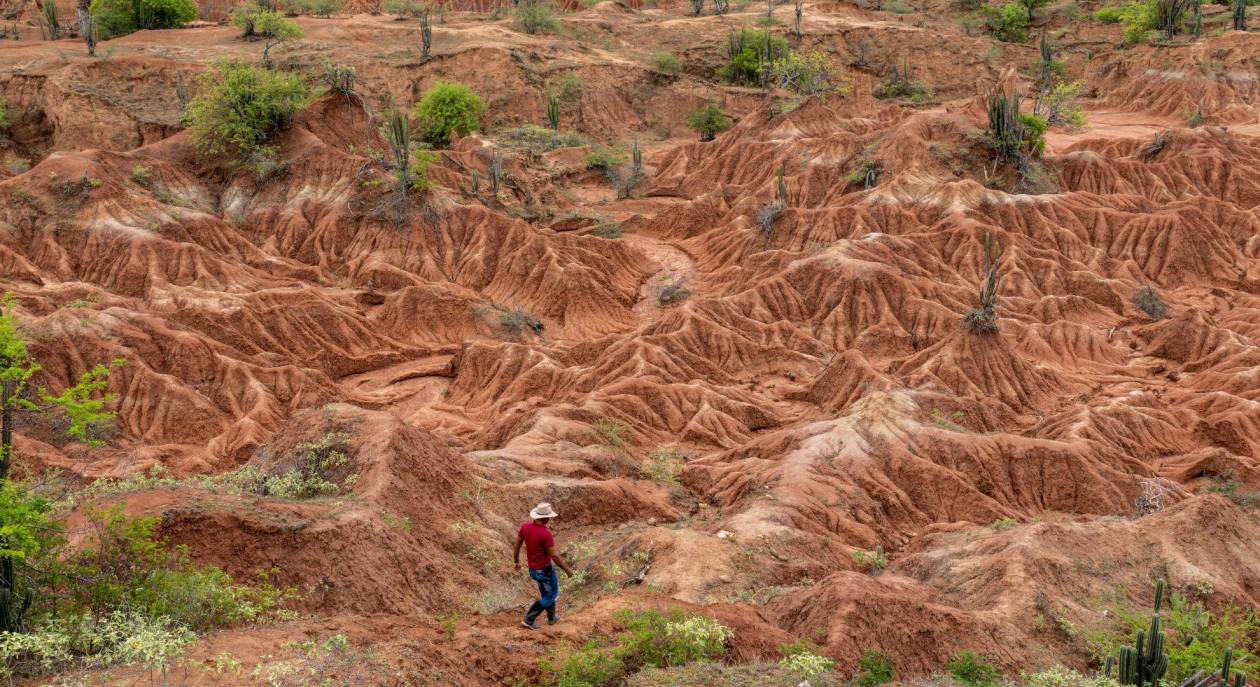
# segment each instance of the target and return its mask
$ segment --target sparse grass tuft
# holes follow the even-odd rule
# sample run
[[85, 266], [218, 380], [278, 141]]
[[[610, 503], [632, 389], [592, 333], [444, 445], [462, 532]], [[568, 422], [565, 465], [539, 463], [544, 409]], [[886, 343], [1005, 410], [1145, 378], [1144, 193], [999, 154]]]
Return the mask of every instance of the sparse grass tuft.
[[1170, 316], [1169, 309], [1152, 285], [1148, 284], [1140, 288], [1133, 296], [1132, 303], [1136, 308], [1154, 319], [1164, 319]]

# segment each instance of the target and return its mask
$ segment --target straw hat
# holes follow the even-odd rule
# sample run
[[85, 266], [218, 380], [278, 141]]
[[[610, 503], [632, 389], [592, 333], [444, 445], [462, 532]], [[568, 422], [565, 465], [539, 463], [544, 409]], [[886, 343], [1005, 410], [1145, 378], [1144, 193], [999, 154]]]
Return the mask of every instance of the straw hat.
[[544, 502], [540, 502], [535, 508], [531, 510], [529, 515], [531, 519], [546, 519], [558, 517], [558, 513], [553, 510], [550, 503]]

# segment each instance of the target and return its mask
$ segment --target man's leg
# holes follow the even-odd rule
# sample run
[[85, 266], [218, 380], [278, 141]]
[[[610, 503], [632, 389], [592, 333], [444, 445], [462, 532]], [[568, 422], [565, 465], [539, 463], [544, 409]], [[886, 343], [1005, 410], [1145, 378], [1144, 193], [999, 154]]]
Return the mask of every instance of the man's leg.
[[557, 622], [556, 607], [559, 591], [559, 580], [558, 575], [554, 566], [550, 566], [547, 570], [552, 593], [550, 599], [550, 603], [544, 606], [548, 617], [549, 624], [553, 624]]
[[530, 568], [529, 573], [530, 577], [538, 583], [540, 599], [535, 601], [528, 610], [525, 619], [526, 624], [533, 625], [535, 621], [545, 608], [543, 601], [547, 598], [549, 581], [544, 571], [536, 571]]

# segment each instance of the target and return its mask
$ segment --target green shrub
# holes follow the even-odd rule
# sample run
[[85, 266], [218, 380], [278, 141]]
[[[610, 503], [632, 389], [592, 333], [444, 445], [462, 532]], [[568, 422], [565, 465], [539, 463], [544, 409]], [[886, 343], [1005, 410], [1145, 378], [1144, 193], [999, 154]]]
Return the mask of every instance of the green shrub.
[[527, 34], [549, 33], [554, 31], [559, 27], [549, 4], [535, 0], [527, 0], [518, 5], [513, 12], [518, 27]]
[[1028, 20], [1028, 14], [1026, 8], [1018, 2], [1010, 2], [1000, 7], [995, 7], [991, 5], [985, 5], [980, 8], [980, 12], [990, 32], [1001, 41], [1010, 42], [1023, 42], [1027, 40]]
[[620, 224], [613, 222], [605, 222], [596, 227], [591, 233], [592, 236], [604, 239], [617, 239], [621, 237], [623, 233], [623, 229]]
[[1047, 124], [1063, 126], [1069, 129], [1079, 129], [1087, 124], [1083, 108], [1076, 102], [1082, 89], [1080, 82], [1070, 83], [1058, 83], [1048, 93], [1044, 93], [1038, 104], [1038, 109], [1043, 112]]
[[311, 15], [321, 17], [328, 17], [342, 9], [343, 5], [342, 0], [287, 0], [287, 7], [292, 12]]
[[64, 415], [69, 422], [65, 434], [96, 448], [104, 444], [98, 436], [113, 423], [115, 413], [104, 408], [118, 398], [113, 394], [106, 393], [111, 370], [124, 364], [124, 360], [120, 358], [111, 362], [110, 366], [99, 364], [82, 374], [78, 382], [66, 388], [61, 394], [54, 396], [43, 388], [38, 389], [39, 399]]
[[1144, 2], [1130, 2], [1121, 8], [1121, 20], [1124, 25], [1124, 35], [1126, 43], [1134, 45], [1144, 42], [1159, 28], [1158, 0], [1148, 0]]
[[708, 103], [689, 115], [687, 122], [689, 128], [699, 133], [701, 141], [713, 141], [716, 134], [730, 129], [733, 125], [730, 119], [719, 106], [713, 103]]
[[664, 52], [653, 53], [648, 62], [649, 68], [656, 75], [667, 77], [673, 77], [679, 74], [682, 68], [682, 63], [677, 57], [670, 53]]
[[1039, 672], [1024, 676], [1024, 683], [1026, 687], [1120, 687], [1115, 679], [1101, 675], [1084, 675], [1074, 670], [1061, 666], [1056, 666]]
[[877, 546], [875, 550], [870, 552], [860, 550], [856, 550], [851, 553], [851, 557], [856, 568], [869, 574], [873, 575], [877, 575], [887, 567], [888, 561], [881, 547]]
[[808, 651], [795, 653], [782, 659], [780, 665], [800, 677], [808, 680], [830, 672], [834, 667], [834, 660]]
[[912, 79], [910, 75], [910, 69], [906, 63], [900, 68], [894, 63], [889, 73], [881, 83], [871, 92], [876, 99], [908, 99], [914, 102], [920, 102], [927, 99], [929, 94], [925, 86], [921, 83]]
[[629, 158], [628, 153], [623, 149], [611, 147], [600, 147], [585, 153], [584, 162], [587, 169], [607, 171], [627, 162]]
[[142, 165], [137, 165], [133, 167], [130, 177], [136, 183], [143, 186], [148, 186], [152, 180], [151, 170], [147, 167]]
[[426, 140], [434, 146], [448, 146], [452, 133], [462, 137], [480, 129], [480, 122], [485, 110], [484, 101], [467, 86], [459, 83], [439, 81], [425, 92], [421, 99], [414, 107], [412, 115], [422, 126]]
[[1048, 126], [1045, 119], [1035, 114], [1023, 113], [1019, 117], [1024, 127], [1026, 149], [1035, 157], [1041, 157], [1044, 151]]
[[996, 667], [974, 652], [970, 651], [961, 651], [950, 660], [947, 667], [951, 675], [959, 682], [968, 687], [998, 687], [1000, 680], [1000, 674]]
[[858, 664], [859, 673], [854, 680], [854, 687], [876, 687], [894, 681], [893, 661], [887, 656], [879, 652], [868, 650], [860, 656]]
[[1123, 8], [1115, 6], [1102, 7], [1094, 13], [1095, 20], [1104, 24], [1113, 24], [1120, 23], [1123, 18]]
[[261, 150], [268, 141], [284, 127], [295, 113], [307, 105], [310, 95], [309, 88], [299, 76], [275, 72], [246, 63], [228, 62], [219, 64], [214, 72], [202, 76], [203, 89], [201, 94], [189, 103], [184, 119], [196, 148], [204, 154], [232, 153], [242, 162]]
[[718, 659], [726, 652], [726, 644], [731, 636], [730, 630], [712, 619], [697, 615], [688, 615], [677, 609], [664, 613], [654, 610], [623, 610], [614, 615], [621, 632], [614, 637], [593, 639], [578, 647], [560, 647], [541, 663], [546, 679], [545, 684], [557, 687], [609, 687], [620, 684], [625, 676], [645, 668], [675, 666]]
[[586, 140], [576, 133], [564, 131], [557, 133], [546, 127], [529, 124], [506, 131], [500, 136], [504, 145], [516, 149], [526, 150], [536, 153], [541, 153], [561, 147], [578, 147], [586, 145]]
[[8, 110], [8, 106], [7, 102], [4, 98], [0, 97], [0, 132], [4, 132], [8, 130], [10, 124]]
[[382, 9], [385, 13], [393, 15], [397, 17], [418, 17], [429, 11], [428, 3], [418, 0], [385, 0], [382, 5]]
[[178, 28], [197, 18], [198, 9], [194, 0], [92, 0], [90, 7], [91, 15], [101, 39], [109, 39], [129, 34], [141, 30], [148, 30]]
[[785, 56], [773, 60], [764, 66], [763, 72], [769, 85], [804, 95], [842, 93], [847, 90], [844, 80], [825, 53], [816, 50], [803, 53], [791, 51]]

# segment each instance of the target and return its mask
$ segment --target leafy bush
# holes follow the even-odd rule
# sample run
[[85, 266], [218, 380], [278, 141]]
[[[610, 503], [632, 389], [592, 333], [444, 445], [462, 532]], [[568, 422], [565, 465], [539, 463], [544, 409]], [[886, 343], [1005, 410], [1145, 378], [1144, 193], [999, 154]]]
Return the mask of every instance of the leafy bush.
[[713, 141], [716, 134], [730, 129], [733, 125], [732, 121], [719, 106], [713, 103], [708, 103], [689, 115], [687, 122], [689, 128], [699, 133], [701, 141]]
[[[1256, 661], [1257, 644], [1255, 639], [1260, 636], [1260, 620], [1254, 610], [1224, 604], [1215, 612], [1206, 610], [1201, 602], [1189, 600], [1179, 594], [1173, 594], [1163, 618], [1169, 637], [1177, 640], [1165, 642], [1165, 650], [1168, 656], [1168, 668], [1164, 680], [1170, 684], [1178, 684], [1200, 670], [1207, 674], [1219, 672], [1225, 649], [1234, 649], [1233, 665], [1241, 670], [1251, 672]], [[1109, 657], [1117, 654], [1120, 646], [1132, 643], [1138, 631], [1146, 631], [1150, 621], [1150, 610], [1146, 607], [1137, 608], [1119, 591], [1108, 608], [1113, 619], [1112, 625], [1085, 632], [1086, 647], [1100, 665]]]
[[877, 575], [887, 567], [888, 561], [881, 547], [877, 547], [875, 550], [870, 552], [859, 550], [855, 550], [850, 554], [855, 566], [860, 570], [866, 572], [871, 575]]
[[108, 384], [111, 370], [124, 364], [124, 360], [120, 358], [112, 361], [109, 367], [99, 364], [92, 369], [84, 372], [77, 383], [68, 387], [59, 396], [52, 396], [46, 389], [40, 388], [38, 392], [40, 399], [54, 409], [60, 410], [70, 422], [65, 434], [96, 448], [104, 444], [99, 437], [104, 428], [112, 424], [115, 412], [104, 410], [105, 406], [111, 404], [117, 397], [104, 391]]
[[288, 123], [293, 114], [305, 107], [310, 96], [309, 88], [301, 78], [295, 75], [279, 73], [240, 62], [219, 63], [215, 72], [204, 75], [202, 94], [189, 103], [184, 120], [191, 133], [194, 146], [204, 154], [232, 153], [242, 160], [257, 152]]
[[191, 641], [195, 633], [236, 623], [288, 617], [282, 606], [294, 592], [278, 589], [265, 581], [258, 589], [236, 584], [228, 574], [217, 568], [194, 566], [184, 547], [173, 547], [155, 534], [157, 518], [128, 518], [119, 505], [107, 510], [89, 509], [87, 532], [80, 547], [68, 552], [58, 524], [50, 518], [47, 502], [28, 494], [7, 481], [0, 481], [1, 555], [21, 564], [37, 594], [28, 633], [0, 633], [0, 677], [27, 676], [43, 672], [117, 664], [143, 664], [151, 670], [163, 671]]
[[1126, 43], [1135, 45], [1146, 41], [1159, 27], [1159, 21], [1158, 0], [1147, 0], [1143, 2], [1130, 2], [1120, 8], [1121, 21], [1124, 25], [1124, 37]]
[[893, 661], [887, 656], [879, 652], [868, 650], [860, 656], [858, 664], [859, 673], [854, 680], [854, 687], [875, 687], [894, 681]]
[[459, 83], [439, 81], [425, 92], [421, 99], [414, 107], [412, 115], [423, 128], [425, 137], [433, 146], [443, 146], [449, 144], [452, 133], [463, 137], [480, 129], [480, 122], [485, 110], [484, 101], [467, 86]]
[[552, 150], [558, 147], [577, 147], [585, 145], [586, 141], [577, 133], [562, 131], [557, 133], [546, 127], [530, 124], [505, 131], [501, 137], [503, 143], [508, 147], [540, 153]]
[[628, 161], [628, 153], [623, 149], [611, 147], [600, 147], [586, 153], [583, 158], [587, 169], [600, 170], [606, 172]]
[[619, 684], [626, 675], [648, 667], [681, 666], [700, 661], [714, 660], [724, 654], [732, 631], [710, 618], [697, 615], [688, 615], [677, 609], [664, 613], [654, 610], [623, 609], [614, 616], [621, 630], [615, 637], [594, 639], [577, 648], [562, 647], [541, 663], [549, 684], [558, 687], [604, 687]]
[[980, 12], [990, 32], [1001, 41], [1010, 42], [1023, 42], [1027, 40], [1028, 20], [1028, 14], [1026, 8], [1018, 2], [1010, 2], [1000, 7], [989, 5], [981, 6]]
[[613, 222], [606, 222], [596, 227], [591, 233], [593, 236], [604, 239], [616, 239], [621, 237], [623, 233], [623, 229], [620, 224]]
[[1123, 11], [1121, 7], [1113, 6], [1108, 6], [1098, 9], [1094, 14], [1094, 18], [1099, 22], [1105, 24], [1113, 24], [1120, 23], [1123, 18]]
[[968, 687], [998, 687], [1000, 680], [1000, 674], [996, 667], [974, 652], [970, 651], [962, 651], [955, 655], [950, 661], [947, 666], [950, 673], [957, 681]]
[[1019, 118], [1024, 127], [1025, 136], [1024, 143], [1026, 150], [1034, 157], [1041, 157], [1044, 151], [1048, 127], [1046, 119], [1035, 114], [1022, 113]]
[[655, 74], [666, 77], [673, 77], [679, 74], [682, 68], [682, 63], [677, 57], [670, 53], [664, 52], [660, 52], [652, 54], [648, 62], [650, 70]]
[[809, 649], [801, 649], [790, 652], [780, 661], [780, 665], [798, 676], [807, 680], [814, 678], [829, 672], [834, 669], [834, 660], [818, 654]]
[[4, 132], [8, 130], [10, 124], [8, 110], [8, 106], [7, 102], [4, 98], [0, 97], [0, 132]]
[[816, 50], [804, 53], [790, 52], [785, 56], [770, 61], [764, 69], [768, 83], [773, 86], [805, 95], [836, 93], [844, 93], [847, 89], [844, 80], [825, 53]]
[[1085, 126], [1086, 122], [1084, 111], [1077, 101], [1082, 88], [1079, 82], [1058, 83], [1047, 93], [1043, 94], [1037, 105], [1039, 113], [1044, 113], [1045, 120], [1048, 125], [1060, 125], [1072, 130]]
[[326, 18], [342, 9], [343, 4], [342, 0], [287, 0], [288, 9], [293, 12], [307, 14]]
[[553, 32], [559, 27], [549, 4], [535, 0], [527, 0], [518, 5], [513, 12], [516, 22], [522, 31], [530, 35]]
[[1084, 675], [1074, 670], [1061, 666], [1056, 666], [1039, 672], [1024, 676], [1024, 683], [1026, 687], [1120, 687], [1115, 679], [1101, 675]]
[[148, 30], [178, 28], [197, 18], [198, 9], [194, 0], [92, 0], [90, 7], [91, 15], [101, 39], [109, 39], [129, 34], [141, 30]]

